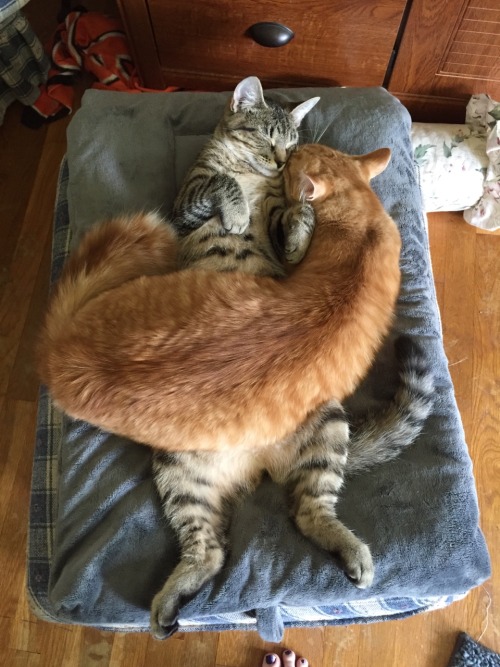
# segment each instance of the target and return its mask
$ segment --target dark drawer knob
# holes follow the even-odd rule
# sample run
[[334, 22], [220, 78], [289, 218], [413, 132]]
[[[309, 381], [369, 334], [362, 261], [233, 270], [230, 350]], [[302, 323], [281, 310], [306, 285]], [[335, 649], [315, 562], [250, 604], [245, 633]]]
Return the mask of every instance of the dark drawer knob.
[[283, 46], [289, 43], [294, 38], [294, 32], [286, 26], [276, 22], [259, 22], [249, 27], [246, 34], [251, 37], [256, 43], [262, 46], [273, 48]]

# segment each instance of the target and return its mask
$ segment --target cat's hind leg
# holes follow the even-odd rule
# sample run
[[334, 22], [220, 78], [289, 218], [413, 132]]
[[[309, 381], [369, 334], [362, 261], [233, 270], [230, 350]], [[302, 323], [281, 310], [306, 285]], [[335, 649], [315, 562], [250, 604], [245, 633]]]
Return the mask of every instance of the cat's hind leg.
[[165, 639], [178, 629], [178, 614], [180, 605], [199, 591], [201, 587], [221, 570], [227, 554], [226, 535], [231, 516], [232, 502], [240, 488], [245, 471], [243, 467], [231, 466], [228, 458], [220, 454], [184, 453], [171, 453], [157, 452], [154, 456], [153, 468], [155, 481], [162, 503], [163, 510], [178, 538], [181, 554], [179, 562], [153, 600], [151, 608], [151, 632], [156, 639]]
[[343, 484], [349, 438], [348, 424], [343, 410], [338, 402], [332, 401], [322, 407], [309, 425], [296, 435], [303, 440], [297, 443], [297, 451], [292, 465], [283, 481], [288, 489], [292, 500], [292, 516], [299, 530], [312, 541], [332, 554], [336, 561], [349, 579], [359, 588], [369, 587], [373, 581], [374, 569], [370, 548], [341, 522], [336, 516], [336, 505]]

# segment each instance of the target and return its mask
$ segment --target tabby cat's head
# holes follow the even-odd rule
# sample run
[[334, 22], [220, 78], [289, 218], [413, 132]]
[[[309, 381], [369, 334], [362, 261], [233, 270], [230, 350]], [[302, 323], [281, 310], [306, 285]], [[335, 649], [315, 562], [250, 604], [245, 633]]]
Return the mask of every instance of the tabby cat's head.
[[298, 144], [298, 128], [305, 115], [319, 101], [320, 97], [314, 97], [300, 104], [290, 111], [273, 101], [265, 100], [259, 78], [249, 77], [239, 83], [227, 108], [218, 129], [231, 143], [231, 148], [235, 153], [237, 158], [248, 166], [251, 171], [267, 176], [273, 176], [282, 170], [288, 157]]

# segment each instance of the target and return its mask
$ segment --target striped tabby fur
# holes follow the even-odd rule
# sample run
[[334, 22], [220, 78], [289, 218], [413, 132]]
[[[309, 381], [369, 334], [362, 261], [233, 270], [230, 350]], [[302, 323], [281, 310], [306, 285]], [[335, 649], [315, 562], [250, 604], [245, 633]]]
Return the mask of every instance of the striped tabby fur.
[[396, 343], [399, 362], [400, 385], [393, 401], [384, 412], [371, 415], [350, 435], [347, 417], [341, 405], [334, 401], [326, 405], [286, 443], [254, 451], [172, 453], [154, 452], [153, 470], [164, 513], [178, 537], [181, 551], [180, 561], [152, 603], [151, 628], [155, 638], [166, 638], [176, 631], [179, 604], [194, 594], [221, 570], [227, 554], [226, 536], [234, 503], [255, 489], [265, 471], [276, 482], [285, 486], [289, 492], [291, 516], [300, 531], [311, 540], [332, 554], [347, 576], [360, 588], [370, 586], [373, 576], [373, 566], [369, 548], [336, 517], [336, 505], [345, 476], [364, 471], [377, 464], [388, 462], [413, 442], [421, 431], [432, 404], [433, 378], [422, 351], [410, 338], [400, 337]]
[[[238, 85], [215, 131], [188, 174], [174, 204], [173, 224], [180, 236], [180, 264], [192, 268], [214, 269], [218, 271], [243, 271], [257, 275], [284, 275], [283, 265], [276, 256], [276, 252], [290, 264], [298, 263], [306, 253], [315, 220], [309, 204], [301, 204], [285, 211], [282, 172], [286, 159], [297, 146], [299, 125], [306, 114], [319, 101], [317, 97], [308, 100], [288, 111], [274, 101], [265, 101], [259, 79], [250, 76]], [[271, 221], [274, 250], [270, 243], [269, 220]], [[285, 239], [284, 243], [279, 243], [278, 236]]]
[[[181, 552], [180, 562], [153, 601], [151, 613], [152, 634], [162, 639], [176, 631], [179, 606], [183, 599], [193, 595], [222, 568], [226, 555], [226, 537], [234, 499], [255, 489], [265, 471], [276, 482], [285, 486], [290, 494], [292, 517], [300, 531], [335, 557], [346, 575], [360, 588], [370, 586], [373, 576], [373, 564], [369, 548], [336, 517], [336, 503], [346, 474], [355, 473], [393, 458], [418, 435], [431, 407], [432, 378], [421, 350], [407, 338], [400, 338], [396, 346], [399, 362], [400, 386], [394, 400], [385, 412], [367, 416], [351, 436], [347, 418], [341, 405], [334, 400], [324, 406], [287, 441], [255, 451], [203, 452], [155, 452], [153, 470], [164, 513], [178, 536]], [[229, 271], [235, 270], [278, 278], [284, 275], [283, 258], [292, 264], [300, 261], [307, 249], [314, 222], [312, 211], [306, 203], [284, 211], [280, 170], [282, 164], [297, 142], [296, 119], [275, 104], [264, 102], [258, 80], [251, 78], [239, 84], [220, 124], [188, 176], [175, 204], [174, 224], [180, 235], [181, 262], [184, 267]], [[283, 236], [284, 253], [276, 253], [280, 232]], [[270, 241], [268, 221], [272, 224], [275, 240], [274, 247]]]

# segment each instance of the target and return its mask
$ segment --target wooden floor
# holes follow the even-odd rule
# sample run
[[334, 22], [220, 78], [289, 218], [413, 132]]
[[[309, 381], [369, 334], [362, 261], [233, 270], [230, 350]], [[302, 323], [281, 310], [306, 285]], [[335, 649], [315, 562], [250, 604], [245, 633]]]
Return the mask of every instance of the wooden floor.
[[[0, 664], [33, 666], [121, 666], [258, 667], [265, 651], [278, 648], [260, 640], [256, 633], [179, 634], [160, 644], [147, 635], [106, 633], [91, 629], [53, 625], [38, 620], [30, 613], [25, 596], [25, 556], [30, 480], [36, 412], [37, 382], [33, 369], [31, 348], [46, 298], [49, 270], [52, 217], [58, 166], [65, 152], [66, 119], [35, 132], [19, 125], [20, 107], [11, 106], [0, 132], [0, 334], [1, 354], [0, 383]], [[442, 316], [446, 349], [474, 465], [482, 514], [481, 521], [493, 559], [493, 578], [463, 600], [442, 611], [421, 615], [407, 620], [363, 626], [287, 631], [283, 644], [308, 657], [312, 667], [446, 667], [458, 632], [463, 630], [500, 652], [500, 425], [499, 412], [500, 352], [500, 236], [480, 233], [463, 222], [460, 214], [430, 215], [429, 227], [436, 285]]]

